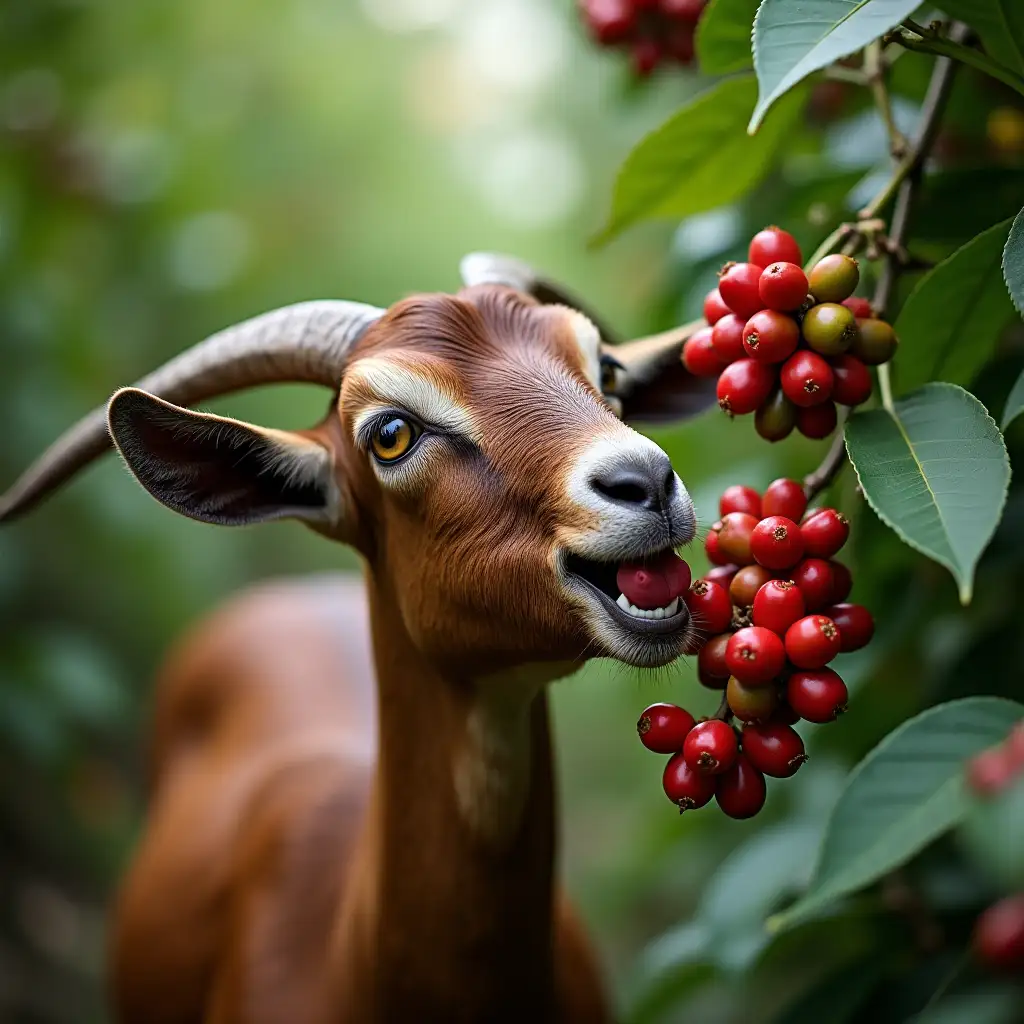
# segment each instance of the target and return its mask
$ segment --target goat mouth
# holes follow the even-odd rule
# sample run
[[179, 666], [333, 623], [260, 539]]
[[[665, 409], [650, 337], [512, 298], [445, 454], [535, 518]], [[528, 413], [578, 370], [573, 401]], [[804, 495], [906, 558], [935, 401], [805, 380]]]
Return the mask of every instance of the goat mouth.
[[[630, 562], [591, 559], [566, 551], [564, 569], [567, 577], [597, 599], [603, 611], [621, 628], [632, 634], [643, 636], [661, 636], [680, 633], [689, 623], [689, 613], [682, 596], [689, 584], [688, 571], [683, 585], [677, 573], [660, 597], [640, 601], [635, 594], [624, 593], [620, 586], [620, 570]], [[646, 555], [641, 562], [655, 569], [668, 563], [679, 561], [670, 547]]]

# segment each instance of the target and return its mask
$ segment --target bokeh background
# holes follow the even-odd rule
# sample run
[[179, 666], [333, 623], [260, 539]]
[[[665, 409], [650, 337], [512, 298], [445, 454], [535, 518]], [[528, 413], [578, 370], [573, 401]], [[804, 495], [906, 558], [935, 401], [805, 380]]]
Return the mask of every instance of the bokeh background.
[[[188, 0], [134, 4], [67, 0], [1, 0], [0, 25], [0, 486], [5, 486], [74, 419], [166, 358], [218, 328], [277, 305], [322, 296], [386, 304], [414, 291], [455, 289], [460, 255], [479, 248], [514, 253], [566, 283], [628, 335], [692, 318], [717, 265], [768, 219], [781, 220], [812, 246], [850, 209], [873, 162], [885, 159], [882, 135], [853, 108], [841, 131], [798, 138], [782, 171], [741, 207], [640, 228], [599, 252], [586, 245], [606, 212], [615, 169], [630, 146], [700, 85], [696, 77], [673, 71], [635, 89], [617, 61], [589, 46], [569, 0]], [[239, 588], [280, 574], [358, 569], [352, 557], [291, 523], [230, 531], [185, 521], [157, 505], [108, 457], [29, 518], [0, 533], [0, 1021], [48, 1023], [103, 1021], [105, 907], [140, 825], [144, 740], [154, 669], [177, 634]], [[694, 989], [687, 1020], [769, 1020], [785, 998], [840, 954], [835, 934], [770, 946], [759, 922], [810, 873], [818, 830], [850, 762], [923, 701], [970, 691], [1013, 692], [998, 667], [1022, 653], [1012, 596], [1021, 547], [998, 537], [979, 575], [979, 609], [960, 613], [951, 579], [901, 546], [870, 515], [857, 518], [854, 545], [871, 585], [853, 593], [883, 613], [879, 641], [844, 670], [863, 708], [811, 742], [812, 766], [773, 792], [757, 823], [735, 823], [714, 812], [677, 817], [660, 792], [661, 763], [636, 742], [634, 720], [652, 699], [672, 699], [709, 713], [717, 698], [696, 686], [688, 664], [649, 677], [601, 663], [554, 687], [563, 812], [562, 872], [594, 934], [619, 1004], [629, 1007], [662, 957], [678, 958], [716, 928], [717, 963], [696, 962], [671, 982]], [[822, 447], [797, 439], [769, 449], [746, 422], [712, 415], [659, 435], [710, 524], [723, 486], [809, 471]], [[322, 414], [322, 392], [279, 386], [219, 401], [212, 408], [275, 427], [306, 427]], [[978, 195], [981, 227], [1020, 207], [1019, 188], [1005, 182]], [[984, 682], [957, 667], [995, 643], [1000, 655]], [[939, 254], [956, 239], [937, 215], [928, 239]], [[1003, 530], [1020, 527], [1022, 508], [1015, 494]], [[978, 394], [999, 396], [1003, 375], [993, 372]], [[846, 475], [834, 498], [850, 504], [855, 483]], [[905, 59], [910, 95], [925, 81]], [[965, 107], [963, 132], [985, 130]]]

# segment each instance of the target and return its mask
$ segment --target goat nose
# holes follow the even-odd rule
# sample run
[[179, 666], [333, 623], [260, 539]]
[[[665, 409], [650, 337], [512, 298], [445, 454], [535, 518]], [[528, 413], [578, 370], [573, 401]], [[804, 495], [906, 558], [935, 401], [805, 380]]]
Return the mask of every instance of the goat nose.
[[591, 487], [606, 499], [623, 505], [634, 506], [647, 510], [656, 511], [664, 509], [674, 491], [676, 478], [668, 457], [662, 453], [654, 459], [646, 460], [641, 464], [634, 463], [611, 467], [591, 479]]

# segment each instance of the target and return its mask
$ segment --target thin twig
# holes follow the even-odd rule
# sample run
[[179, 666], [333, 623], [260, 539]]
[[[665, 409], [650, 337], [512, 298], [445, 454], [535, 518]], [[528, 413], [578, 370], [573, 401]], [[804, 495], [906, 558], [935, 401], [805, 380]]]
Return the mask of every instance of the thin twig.
[[883, 57], [883, 47], [880, 40], [876, 40], [865, 49], [864, 64], [864, 73], [871, 90], [888, 135], [890, 152], [894, 159], [901, 159], [908, 150], [908, 141], [897, 126], [893, 115], [891, 102], [885, 79], [885, 63]]
[[804, 478], [803, 486], [808, 502], [812, 501], [815, 497], [830, 485], [845, 463], [846, 459], [846, 452], [843, 425], [841, 422], [837, 427], [836, 435], [826, 455], [819, 466]]

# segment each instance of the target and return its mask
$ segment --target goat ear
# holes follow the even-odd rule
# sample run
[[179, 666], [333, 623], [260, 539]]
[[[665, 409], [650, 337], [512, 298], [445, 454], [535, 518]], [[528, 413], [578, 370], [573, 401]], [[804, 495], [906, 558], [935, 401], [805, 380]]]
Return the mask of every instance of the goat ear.
[[622, 419], [633, 422], [664, 423], [694, 416], [715, 402], [715, 379], [694, 377], [681, 362], [682, 345], [704, 322], [700, 321], [656, 335], [612, 346], [604, 346], [603, 351], [621, 364], [615, 393], [622, 403]]
[[261, 428], [237, 420], [183, 409], [136, 388], [124, 388], [114, 395], [107, 406], [110, 435], [132, 474], [151, 495], [172, 510], [199, 521], [222, 525], [242, 525], [291, 517], [323, 525], [336, 519], [338, 498], [328, 450], [303, 435]]

